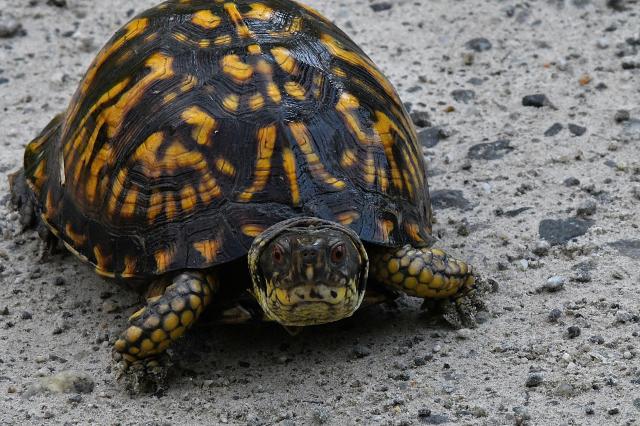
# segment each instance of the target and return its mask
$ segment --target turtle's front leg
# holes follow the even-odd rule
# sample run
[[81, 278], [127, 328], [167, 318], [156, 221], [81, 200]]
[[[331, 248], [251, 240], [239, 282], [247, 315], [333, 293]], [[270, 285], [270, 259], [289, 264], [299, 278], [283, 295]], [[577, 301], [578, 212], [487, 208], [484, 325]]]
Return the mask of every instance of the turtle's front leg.
[[384, 248], [376, 250], [371, 259], [372, 276], [376, 280], [395, 289], [401, 290], [410, 295], [426, 299], [432, 298], [440, 299], [445, 319], [455, 326], [475, 325], [476, 302], [474, 294], [475, 286], [475, 278], [472, 267], [464, 262], [451, 257], [441, 250], [432, 248], [416, 248], [410, 245], [406, 245], [401, 248]]
[[163, 356], [168, 347], [192, 327], [210, 301], [212, 295], [218, 286], [216, 276], [193, 272], [176, 275], [169, 286], [158, 283], [151, 286], [152, 291], [147, 298], [147, 305], [136, 312], [129, 319], [129, 326], [115, 343], [113, 351], [114, 360], [118, 362], [121, 372], [126, 375], [128, 387], [135, 392], [144, 391], [152, 387], [154, 391], [161, 389], [166, 375], [166, 369], [162, 362]]

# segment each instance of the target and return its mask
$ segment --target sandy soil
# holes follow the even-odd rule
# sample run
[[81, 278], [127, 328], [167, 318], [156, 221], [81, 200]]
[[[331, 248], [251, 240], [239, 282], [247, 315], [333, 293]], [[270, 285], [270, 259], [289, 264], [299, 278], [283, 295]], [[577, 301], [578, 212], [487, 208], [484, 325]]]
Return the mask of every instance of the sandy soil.
[[[75, 87], [98, 49], [127, 18], [153, 4], [155, 0], [125, 1], [68, 0], [63, 8], [43, 0], [0, 0], [0, 239], [0, 424], [421, 424], [640, 424], [640, 231], [640, 3], [636, 1], [575, 0], [521, 1], [456, 0], [369, 2], [354, 0], [308, 1], [347, 31], [388, 75], [413, 112], [427, 112], [434, 128], [422, 131], [432, 190], [436, 192], [436, 232], [444, 248], [467, 259], [500, 284], [496, 292], [486, 295], [487, 308], [477, 329], [455, 331], [435, 317], [419, 313], [419, 301], [404, 297], [396, 305], [376, 307], [335, 325], [314, 328], [294, 339], [276, 326], [198, 327], [174, 351], [178, 363], [169, 391], [163, 396], [130, 397], [111, 373], [110, 346], [138, 304], [135, 294], [100, 279], [72, 256], [55, 256], [44, 264], [37, 260], [39, 245], [35, 232], [19, 233], [17, 218], [8, 207], [6, 173], [19, 168], [24, 147], [55, 114], [64, 110]], [[544, 93], [552, 104], [540, 108], [523, 106], [523, 96]], [[56, 384], [72, 384], [71, 393], [46, 392]], [[626, 12], [613, 9], [627, 4]]]

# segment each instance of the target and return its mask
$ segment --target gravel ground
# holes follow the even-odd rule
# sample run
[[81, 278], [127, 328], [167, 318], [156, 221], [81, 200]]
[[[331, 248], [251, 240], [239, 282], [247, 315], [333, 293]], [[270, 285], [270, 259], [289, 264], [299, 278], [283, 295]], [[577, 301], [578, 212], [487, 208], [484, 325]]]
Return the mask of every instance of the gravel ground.
[[640, 231], [640, 2], [631, 0], [463, 1], [440, 0], [369, 2], [357, 0], [308, 1], [347, 31], [388, 75], [411, 110], [425, 148], [437, 222], [434, 229], [446, 249], [465, 258], [500, 284], [486, 297], [487, 307], [476, 329], [453, 330], [440, 320], [418, 311], [419, 301], [405, 297], [393, 305], [371, 308], [344, 322], [310, 329], [295, 339], [276, 326], [200, 326], [173, 351], [179, 361], [167, 395], [129, 397], [110, 369], [110, 346], [137, 305], [136, 294], [100, 279], [72, 256], [55, 256], [45, 263], [37, 261], [39, 246], [35, 232], [20, 233], [16, 215], [8, 208], [6, 173], [19, 168], [24, 147], [54, 115], [64, 109], [81, 76], [101, 45], [132, 15], [155, 3], [151, 0], [101, 2], [86, 0], [0, 0], [0, 288], [0, 424], [368, 424], [640, 424]]

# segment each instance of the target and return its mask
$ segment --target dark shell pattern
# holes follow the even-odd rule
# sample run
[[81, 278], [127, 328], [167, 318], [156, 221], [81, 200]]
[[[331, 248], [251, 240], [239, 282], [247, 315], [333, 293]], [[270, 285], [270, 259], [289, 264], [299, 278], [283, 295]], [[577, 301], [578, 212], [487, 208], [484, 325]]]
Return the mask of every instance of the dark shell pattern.
[[413, 128], [394, 88], [358, 46], [332, 23], [312, 9], [289, 0], [225, 1], [173, 0], [146, 11], [119, 30], [98, 55], [82, 81], [66, 112], [56, 118], [26, 149], [25, 171], [45, 222], [70, 250], [91, 264], [100, 275], [122, 279], [148, 277], [182, 269], [201, 269], [245, 256], [254, 238], [269, 226], [291, 217], [310, 216], [338, 222], [351, 228], [366, 242], [391, 246], [408, 243], [426, 244], [430, 233], [430, 209], [423, 157]]

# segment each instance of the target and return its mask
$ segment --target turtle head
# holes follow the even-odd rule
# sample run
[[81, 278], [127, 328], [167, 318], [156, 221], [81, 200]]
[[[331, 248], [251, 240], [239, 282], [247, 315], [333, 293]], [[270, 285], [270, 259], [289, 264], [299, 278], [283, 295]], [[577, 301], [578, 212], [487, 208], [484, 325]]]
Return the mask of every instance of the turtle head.
[[364, 296], [368, 271], [368, 258], [362, 242], [353, 231], [339, 224], [314, 218], [296, 218], [281, 222], [269, 228], [256, 238], [249, 252], [248, 258], [253, 284], [253, 292], [268, 319], [276, 321], [285, 326], [305, 326], [332, 322], [351, 316], [360, 305]]

